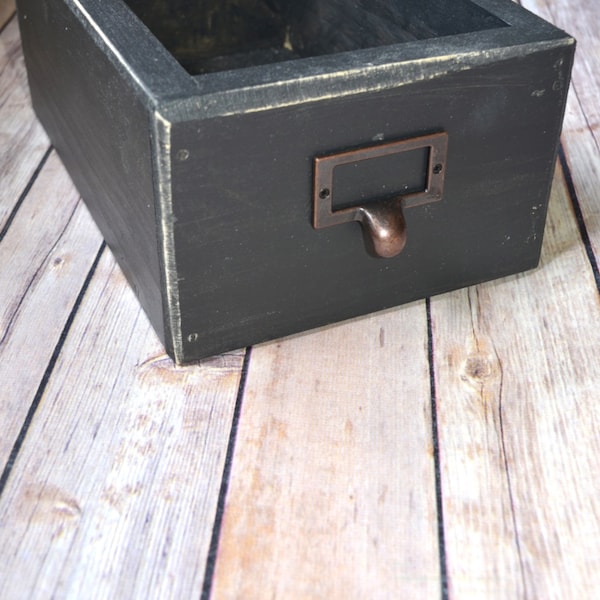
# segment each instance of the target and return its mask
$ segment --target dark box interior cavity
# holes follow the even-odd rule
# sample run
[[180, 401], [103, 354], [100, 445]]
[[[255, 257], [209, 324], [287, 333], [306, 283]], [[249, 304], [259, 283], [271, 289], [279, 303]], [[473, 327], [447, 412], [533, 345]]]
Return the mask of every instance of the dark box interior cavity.
[[124, 0], [127, 4], [189, 73], [194, 75], [307, 57], [323, 55], [502, 27], [505, 23], [468, 0], [192, 0]]

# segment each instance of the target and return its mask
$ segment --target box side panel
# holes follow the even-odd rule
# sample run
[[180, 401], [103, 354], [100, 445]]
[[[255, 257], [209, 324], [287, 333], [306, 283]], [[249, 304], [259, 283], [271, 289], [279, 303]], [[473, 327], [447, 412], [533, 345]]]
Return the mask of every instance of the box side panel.
[[129, 73], [110, 59], [107, 48], [94, 39], [92, 28], [85, 25], [75, 9], [67, 2], [59, 0], [19, 0], [18, 5], [22, 38], [34, 108], [113, 253], [141, 302], [159, 336], [166, 344], [164, 326], [160, 260], [155, 211], [150, 113]]
[[[181, 319], [186, 360], [314, 327], [534, 267], [539, 260], [546, 209], [574, 47], [563, 45], [388, 91], [275, 110], [250, 113], [174, 126], [172, 140], [175, 241], [180, 284]], [[409, 241], [400, 256], [390, 259], [373, 258], [366, 252], [359, 224], [350, 223], [316, 231], [312, 226], [313, 165], [314, 157], [370, 144], [421, 135], [438, 131], [449, 133], [445, 188], [442, 201], [405, 210]]]

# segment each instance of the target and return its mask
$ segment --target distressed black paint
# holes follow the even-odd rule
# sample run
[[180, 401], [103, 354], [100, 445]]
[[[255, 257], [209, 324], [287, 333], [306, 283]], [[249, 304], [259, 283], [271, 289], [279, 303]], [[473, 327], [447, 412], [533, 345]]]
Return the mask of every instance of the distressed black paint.
[[[120, 0], [18, 0], [21, 28], [35, 109], [169, 352], [180, 363], [534, 267], [538, 263], [548, 198], [574, 49], [573, 39], [507, 0], [349, 3], [363, 16], [348, 10], [334, 32], [332, 16], [348, 3], [331, 1], [299, 3], [234, 1], [215, 4], [226, 30], [206, 30], [203, 49], [186, 42], [187, 59], [173, 46], [177, 61]], [[312, 226], [313, 164], [316, 156], [439, 131], [449, 134], [443, 201], [405, 210], [408, 242], [401, 254], [391, 260], [367, 254], [357, 222], [316, 231]], [[171, 31], [187, 6], [183, 1], [160, 29], [164, 2], [128, 2], [169, 47]], [[294, 56], [260, 57], [265, 48], [295, 52]], [[249, 68], [231, 70], [241, 52], [251, 58]], [[408, 180], [406, 185], [418, 185], [421, 159]], [[250, 27], [253, 18], [262, 18], [265, 29]], [[216, 71], [192, 77], [181, 65], [193, 71]]]
[[398, 2], [382, 0], [237, 0], [124, 0], [191, 74], [196, 74], [319, 55], [330, 54], [505, 26], [502, 21], [467, 0], [405, 0]]

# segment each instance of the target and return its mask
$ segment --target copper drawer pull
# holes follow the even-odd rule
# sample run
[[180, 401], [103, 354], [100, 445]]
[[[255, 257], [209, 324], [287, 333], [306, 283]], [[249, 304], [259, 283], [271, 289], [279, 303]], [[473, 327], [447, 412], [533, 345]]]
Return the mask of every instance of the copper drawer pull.
[[[379, 257], [390, 258], [399, 254], [405, 246], [407, 238], [406, 227], [403, 210], [442, 199], [446, 166], [448, 135], [443, 132], [418, 137], [315, 158], [314, 201], [314, 216], [313, 225], [316, 230], [354, 221], [360, 222], [371, 241], [374, 253]], [[354, 206], [333, 210], [334, 185], [333, 181], [334, 169], [341, 165], [379, 158], [429, 147], [425, 189], [384, 199], [377, 199]]]

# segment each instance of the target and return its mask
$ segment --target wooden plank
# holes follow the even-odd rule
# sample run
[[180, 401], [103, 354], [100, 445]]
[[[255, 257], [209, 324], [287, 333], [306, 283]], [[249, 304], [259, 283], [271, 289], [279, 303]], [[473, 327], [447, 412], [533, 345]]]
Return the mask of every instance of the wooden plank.
[[595, 0], [562, 0], [558, 2], [551, 2], [547, 0], [521, 0], [522, 5], [535, 13], [567, 31], [576, 38], [578, 46], [576, 59], [573, 70], [573, 88], [575, 92], [573, 100], [579, 102], [584, 108], [588, 115], [590, 128], [593, 134], [597, 136], [597, 125], [600, 119], [600, 109], [597, 100], [600, 89], [600, 75], [597, 67], [600, 54], [600, 44], [597, 32], [598, 15], [599, 9]]
[[[439, 597], [432, 472], [423, 304], [256, 349], [251, 365], [212, 597], [414, 597]], [[203, 365], [189, 378], [169, 364], [106, 254], [50, 381], [0, 504], [0, 597], [10, 599], [38, 595], [77, 598], [93, 590], [98, 597], [176, 597], [199, 594], [231, 408], [241, 357]], [[594, 404], [598, 380], [597, 297], [560, 177], [552, 203], [542, 270], [435, 299], [432, 305], [443, 466], [447, 548], [452, 597], [594, 598], [599, 551], [596, 493], [598, 412]], [[581, 201], [590, 201], [586, 221], [595, 235], [593, 201], [599, 168], [593, 140], [578, 103], [564, 140]], [[9, 382], [23, 384], [39, 349], [31, 338], [21, 349], [10, 352]], [[28, 210], [26, 199], [0, 249], [32, 242], [24, 226], [22, 239], [11, 233]], [[19, 309], [11, 334], [27, 342], [24, 313]], [[50, 304], [57, 288], [41, 286], [35, 294]], [[377, 502], [385, 484], [389, 486], [380, 507]]]
[[35, 118], [29, 97], [25, 67], [20, 45], [17, 19], [13, 19], [0, 34], [0, 140], [3, 140], [0, 157], [0, 232], [9, 218], [21, 194], [49, 146], [49, 141], [41, 126]]
[[[159, 179], [157, 154], [163, 154], [152, 131], [156, 117], [150, 107], [155, 102], [148, 97], [150, 80], [136, 79], [141, 73], [133, 71], [128, 59], [120, 55], [109, 39], [100, 40], [104, 35], [88, 17], [88, 4], [113, 17], [115, 26], [105, 32], [119, 38], [118, 31], [131, 45], [133, 23], [121, 23], [119, 9], [126, 21], [134, 18], [122, 2], [112, 3], [110, 10], [106, 2], [81, 2], [75, 7], [71, 1], [60, 1], [52, 3], [52, 18], [48, 17], [46, 6], [37, 0], [19, 0], [18, 5], [23, 17], [20, 21], [23, 46], [29, 67], [28, 73], [32, 99], [39, 116], [108, 245], [115, 253], [132, 286], [159, 334], [169, 347], [170, 334], [163, 320], [176, 312], [177, 308], [167, 310], [162, 290], [170, 276], [169, 268], [161, 268], [163, 209], [158, 206], [159, 194], [153, 189]], [[144, 44], [144, 50], [136, 49], [146, 57], [153, 46]], [[166, 190], [171, 183], [168, 177], [164, 182], [160, 179]]]
[[[594, 597], [600, 550], [594, 536], [600, 525], [592, 500], [596, 496], [595, 483], [589, 475], [598, 469], [595, 398], [600, 372], [594, 361], [600, 341], [591, 324], [598, 320], [598, 304], [593, 275], [581, 242], [560, 173], [556, 179], [541, 270], [509, 281], [487, 284], [433, 301], [434, 344], [440, 394], [440, 435], [448, 564], [451, 594], [458, 598], [573, 597]], [[566, 0], [555, 4], [539, 0], [523, 0], [521, 4], [576, 35], [579, 43], [563, 133], [563, 143], [592, 243], [596, 250], [600, 241], [596, 193], [600, 180], [600, 158], [597, 136], [598, 104], [597, 37], [592, 29], [598, 18], [598, 6], [586, 0]]]
[[600, 513], [597, 509], [597, 474], [600, 468], [600, 440], [597, 434], [600, 415], [596, 392], [600, 377], [600, 330], [590, 324], [600, 321], [600, 310], [593, 274], [581, 241], [560, 172], [555, 181], [541, 268], [533, 272], [446, 295], [431, 301], [438, 394], [438, 411], [447, 557], [451, 597], [462, 598], [592, 598], [597, 593], [597, 574], [600, 569]]
[[106, 252], [90, 285], [0, 501], [0, 529], [4, 532], [0, 553], [0, 597], [8, 599], [33, 596], [77, 598], [87, 597], [92, 589], [97, 598], [182, 598], [199, 597], [243, 357], [243, 353], [234, 353], [181, 370], [168, 359], [110, 253]]
[[[107, 251], [47, 386], [41, 385], [42, 399], [0, 501], [0, 530], [14, 542], [0, 550], [0, 598], [23, 598], [37, 593], [80, 598], [84, 590], [95, 589], [100, 596], [176, 598], [199, 594], [243, 355], [234, 353], [185, 371], [174, 370]], [[33, 118], [24, 83], [16, 26], [11, 23], [0, 36], [4, 65], [2, 91], [10, 90], [1, 109], [0, 127], [11, 141], [12, 154], [2, 154], [2, 217], [11, 224], [0, 244], [0, 263], [11, 266], [0, 271], [0, 379], [3, 384], [0, 390], [0, 459], [5, 463], [69, 314], [102, 240], [56, 156], [52, 154], [16, 214], [10, 214], [48, 142]]]
[[404, 598], [438, 598], [440, 593], [428, 362], [425, 304], [420, 302], [406, 307], [253, 349], [240, 424], [213, 585], [213, 598]]
[[15, 12], [15, 4], [14, 0], [0, 0], [0, 29], [8, 22]]
[[600, 46], [597, 28], [600, 10], [595, 0], [561, 0], [561, 2], [549, 2], [545, 0], [521, 0], [524, 6], [574, 35], [578, 43], [572, 81], [563, 130], [563, 142], [567, 162], [573, 178], [576, 191], [595, 255], [600, 256], [600, 215], [597, 199], [600, 182], [600, 104], [597, 100], [600, 96], [600, 70], [598, 66], [600, 59]]
[[0, 440], [0, 465], [5, 465], [70, 312], [101, 244], [101, 238], [56, 154], [52, 153], [0, 244], [0, 366], [0, 421], [3, 425]]

